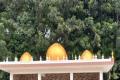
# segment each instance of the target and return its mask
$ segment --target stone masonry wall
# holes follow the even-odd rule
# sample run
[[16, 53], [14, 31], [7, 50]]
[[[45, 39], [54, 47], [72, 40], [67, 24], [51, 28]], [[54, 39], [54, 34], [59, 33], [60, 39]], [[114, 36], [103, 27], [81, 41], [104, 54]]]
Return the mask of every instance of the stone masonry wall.
[[[43, 74], [42, 76], [42, 80], [70, 80], [70, 74], [68, 73], [59, 73], [57, 74]], [[74, 80], [99, 80], [99, 73], [74, 73]], [[14, 80], [39, 80], [37, 78], [37, 74], [24, 74], [26, 75], [21, 74], [19, 75], [14, 75], [13, 79], [14, 77]]]

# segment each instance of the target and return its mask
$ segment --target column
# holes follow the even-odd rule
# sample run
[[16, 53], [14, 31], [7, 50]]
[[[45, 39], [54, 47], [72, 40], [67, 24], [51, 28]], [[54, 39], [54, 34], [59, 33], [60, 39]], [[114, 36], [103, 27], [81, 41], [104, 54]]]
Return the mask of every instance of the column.
[[41, 77], [41, 73], [38, 73], [38, 80], [42, 80]]
[[10, 73], [10, 80], [13, 80], [13, 75], [14, 74]]
[[73, 80], [73, 73], [70, 73], [70, 80]]
[[100, 72], [99, 75], [99, 80], [103, 80], [103, 72]]

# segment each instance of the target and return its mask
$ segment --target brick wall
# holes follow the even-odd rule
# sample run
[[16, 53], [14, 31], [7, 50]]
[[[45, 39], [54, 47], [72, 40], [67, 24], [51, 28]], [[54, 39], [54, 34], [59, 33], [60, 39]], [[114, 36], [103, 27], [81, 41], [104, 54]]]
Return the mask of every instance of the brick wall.
[[16, 74], [13, 76], [13, 80], [38, 80], [37, 77], [38, 79], [38, 75], [36, 74]]
[[42, 76], [42, 80], [70, 80], [70, 76], [69, 73], [63, 74], [65, 73], [61, 73], [57, 74], [44, 74], [46, 75]]
[[99, 73], [74, 73], [74, 80], [99, 80]]
[[[63, 74], [65, 73], [59, 73], [57, 74], [43, 74], [42, 76], [42, 80], [70, 80], [70, 74], [68, 73]], [[74, 80], [99, 80], [99, 73], [74, 73]], [[14, 77], [14, 80], [37, 80], [37, 74], [24, 74], [26, 75], [21, 74], [19, 75], [14, 75], [13, 79]]]

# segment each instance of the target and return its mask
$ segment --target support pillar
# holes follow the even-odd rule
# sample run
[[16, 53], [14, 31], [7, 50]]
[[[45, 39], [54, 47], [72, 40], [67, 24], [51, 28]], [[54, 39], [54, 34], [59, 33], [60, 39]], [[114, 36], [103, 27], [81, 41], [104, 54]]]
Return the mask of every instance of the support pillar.
[[13, 75], [14, 74], [10, 73], [10, 80], [13, 80]]
[[73, 80], [73, 73], [70, 73], [70, 80]]
[[41, 77], [41, 73], [38, 73], [38, 80], [42, 80]]
[[103, 72], [100, 72], [99, 75], [99, 80], [103, 80]]

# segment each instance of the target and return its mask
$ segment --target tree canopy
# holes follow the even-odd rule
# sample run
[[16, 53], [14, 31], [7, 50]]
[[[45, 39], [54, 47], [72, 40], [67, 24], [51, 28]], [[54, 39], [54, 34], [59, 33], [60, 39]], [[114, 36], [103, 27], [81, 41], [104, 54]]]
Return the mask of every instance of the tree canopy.
[[[34, 60], [38, 60], [41, 55], [45, 60], [46, 51], [47, 49], [52, 43], [57, 42], [61, 43], [65, 48], [68, 54], [70, 60], [71, 59], [72, 59], [71, 55], [76, 55], [78, 56], [83, 51], [86, 49], [92, 50], [94, 54], [96, 54], [99, 56], [103, 55], [107, 58], [111, 56], [112, 49], [115, 53], [116, 59], [118, 62], [116, 63], [117, 67], [110, 73], [113, 76], [110, 76], [109, 80], [115, 80], [119, 79], [119, 74], [115, 72], [118, 67], [119, 59], [120, 55], [119, 54], [120, 50], [119, 49], [120, 40], [119, 42], [120, 31], [119, 26], [120, 28], [120, 0], [0, 0], [0, 61], [4, 61], [8, 56], [9, 60], [14, 60], [15, 55], [19, 58], [23, 52], [28, 51], [34, 56]], [[8, 80], [1, 74], [5, 73], [1, 72], [0, 80]]]

